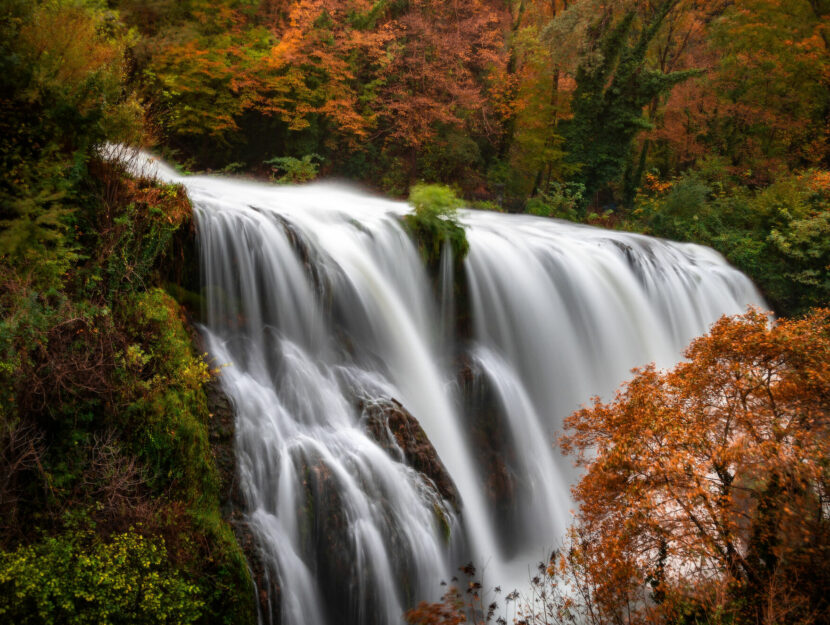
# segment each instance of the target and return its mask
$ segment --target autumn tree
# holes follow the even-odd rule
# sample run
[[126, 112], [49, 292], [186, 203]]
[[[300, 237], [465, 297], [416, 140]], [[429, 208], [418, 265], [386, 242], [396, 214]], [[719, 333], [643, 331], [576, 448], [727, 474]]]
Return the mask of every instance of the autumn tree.
[[188, 18], [181, 23], [175, 21], [140, 42], [135, 51], [142, 90], [147, 96], [150, 114], [159, 127], [161, 138], [174, 149], [184, 149], [204, 155], [202, 161], [217, 162], [230, 151], [228, 147], [245, 139], [239, 124], [244, 115], [259, 106], [264, 88], [260, 69], [271, 48], [272, 38], [268, 30], [252, 24], [244, 3], [231, 0], [210, 4], [201, 1], [189, 3]]
[[734, 3], [712, 27], [710, 33], [711, 46], [718, 60], [712, 86], [719, 99], [714, 115], [708, 116], [706, 132], [708, 145], [730, 158], [732, 165], [743, 170], [750, 182], [769, 182], [775, 172], [783, 167], [819, 166], [827, 163], [830, 99], [828, 36], [830, 32], [830, 4], [824, 0], [741, 0]]
[[667, 373], [650, 366], [639, 370], [610, 403], [598, 401], [574, 414], [565, 423], [570, 432], [561, 440], [564, 451], [574, 454], [587, 473], [574, 490], [579, 507], [571, 560], [587, 571], [586, 583], [605, 623], [673, 622], [717, 618], [739, 623], [824, 623], [830, 615], [826, 562], [830, 553], [830, 521], [828, 517], [828, 453], [830, 449], [830, 310], [823, 309], [802, 319], [771, 324], [766, 316], [755, 310], [735, 319], [722, 318], [705, 337], [695, 340], [684, 354], [688, 360]]
[[398, 161], [399, 166], [428, 180], [450, 182], [467, 177], [482, 165], [485, 151], [496, 144], [500, 137], [500, 121], [490, 101], [488, 92], [504, 63], [504, 36], [508, 17], [504, 3], [490, 0], [411, 0], [404, 11], [394, 20], [395, 38], [390, 45], [392, 61], [381, 83], [377, 108], [384, 153]]
[[570, 97], [574, 87], [572, 68], [561, 58], [565, 53], [562, 39], [557, 36], [555, 42], [548, 41], [545, 35], [548, 24], [564, 11], [569, 4], [562, 0], [546, 1], [520, 0], [514, 4], [513, 20], [508, 39], [509, 51], [507, 62], [493, 82], [490, 95], [495, 112], [503, 121], [503, 138], [500, 145], [499, 160], [492, 169], [491, 180], [503, 186], [508, 197], [526, 197], [541, 188], [546, 188], [549, 182], [562, 180], [571, 171], [564, 161], [565, 151], [559, 124], [570, 116]]
[[579, 507], [575, 522], [561, 548], [539, 564], [523, 594], [484, 588], [471, 565], [463, 567], [439, 603], [421, 603], [405, 615], [411, 625], [514, 623], [529, 625], [621, 625], [671, 623], [802, 624], [828, 622], [830, 610], [826, 589], [830, 580], [825, 564], [830, 554], [830, 520], [828, 516], [830, 429], [830, 309], [817, 309], [802, 319], [774, 323], [756, 309], [736, 318], [722, 317], [706, 336], [694, 340], [685, 353], [687, 360], [666, 372], [652, 366], [634, 370], [635, 375], [608, 404], [598, 400], [568, 417], [562, 445], [587, 471], [573, 491]]
[[715, 1], [688, 1], [686, 11], [674, 11], [677, 27], [663, 29], [680, 35], [676, 49], [682, 55], [670, 54], [666, 57], [676, 67], [694, 67], [704, 70], [704, 74], [675, 88], [656, 122], [656, 130], [648, 134], [647, 141], [655, 147], [656, 157], [649, 164], [670, 173], [689, 166], [708, 155], [721, 158], [730, 172], [753, 186], [766, 185], [784, 170], [821, 165], [827, 161], [828, 62], [827, 39], [830, 4], [820, 1], [741, 0], [734, 2]]
[[374, 128], [376, 115], [372, 108], [378, 81], [389, 63], [386, 47], [393, 35], [388, 25], [379, 28], [376, 21], [386, 12], [373, 9], [373, 3], [367, 0], [353, 0], [346, 2], [331, 0], [300, 0], [291, 7], [287, 28], [281, 34], [281, 39], [272, 49], [263, 70], [267, 92], [260, 105], [262, 110], [279, 116], [293, 132], [313, 132], [316, 149], [327, 133], [333, 132], [348, 144], [354, 146]]

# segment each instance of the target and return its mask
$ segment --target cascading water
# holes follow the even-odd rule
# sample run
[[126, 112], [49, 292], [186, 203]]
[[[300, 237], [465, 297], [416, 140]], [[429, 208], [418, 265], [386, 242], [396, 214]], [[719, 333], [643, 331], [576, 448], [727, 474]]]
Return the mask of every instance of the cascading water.
[[[220, 379], [236, 410], [239, 475], [264, 566], [272, 608], [261, 615], [264, 621], [288, 624], [397, 623], [406, 607], [440, 593], [440, 585], [466, 557], [486, 566], [489, 583], [525, 582], [526, 568], [559, 540], [570, 519], [569, 487], [575, 478], [570, 461], [559, 456], [552, 443], [564, 417], [595, 394], [608, 396], [633, 367], [651, 362], [671, 366], [690, 339], [705, 332], [715, 319], [764, 302], [749, 280], [706, 248], [529, 217], [467, 211], [460, 213], [471, 247], [462, 275], [456, 275], [446, 250], [433, 285], [399, 219], [409, 206], [336, 186], [277, 187], [214, 177], [179, 177], [161, 166], [156, 173], [185, 184], [195, 209], [207, 311], [204, 331], [213, 360], [226, 365]], [[414, 432], [422, 453], [429, 448], [406, 417], [417, 419], [447, 470], [424, 471], [401, 442], [401, 431]], [[473, 327], [460, 335], [452, 318], [466, 307]], [[454, 296], [453, 279], [466, 285], [464, 302]]]

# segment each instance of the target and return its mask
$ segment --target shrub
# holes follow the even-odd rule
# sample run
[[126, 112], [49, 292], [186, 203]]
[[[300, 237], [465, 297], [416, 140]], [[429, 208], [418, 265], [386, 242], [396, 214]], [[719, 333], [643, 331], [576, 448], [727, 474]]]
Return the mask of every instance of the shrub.
[[719, 179], [707, 179], [706, 172], [688, 174], [666, 184], [654, 185], [651, 193], [639, 197], [636, 208], [624, 227], [676, 240], [696, 242], [713, 247], [725, 255], [728, 260], [751, 277], [780, 315], [802, 314], [811, 306], [824, 305], [830, 302], [830, 179], [827, 172], [813, 170], [784, 177], [770, 187], [754, 192], [740, 186], [727, 187]]
[[426, 179], [452, 181], [458, 180], [465, 181], [475, 176], [475, 171], [480, 168], [482, 161], [479, 145], [471, 138], [450, 127], [442, 128], [435, 139], [425, 145], [418, 161], [419, 170]]
[[0, 552], [0, 620], [26, 625], [122, 623], [126, 624], [193, 623], [201, 617], [204, 606], [199, 587], [171, 566], [164, 541], [157, 537], [148, 537], [132, 530], [103, 541], [88, 532], [71, 531], [10, 552]]
[[530, 199], [527, 204], [526, 212], [534, 215], [558, 218], [574, 221], [578, 221], [584, 201], [585, 186], [580, 183], [567, 183], [551, 182], [547, 190]]
[[293, 184], [307, 182], [315, 179], [318, 174], [319, 163], [323, 159], [317, 154], [305, 154], [301, 159], [289, 156], [281, 157], [275, 157], [266, 161], [265, 164], [271, 166], [273, 172], [272, 177], [276, 182], [284, 184]]

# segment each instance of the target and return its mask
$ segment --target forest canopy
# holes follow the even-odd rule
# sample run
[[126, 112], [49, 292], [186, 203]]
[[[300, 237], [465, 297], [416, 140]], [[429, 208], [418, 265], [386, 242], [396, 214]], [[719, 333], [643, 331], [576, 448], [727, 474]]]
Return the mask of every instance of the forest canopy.
[[[127, 87], [142, 104], [152, 142], [186, 168], [271, 173], [274, 162], [295, 166], [297, 174], [279, 169], [281, 181], [307, 180], [316, 175], [348, 177], [403, 197], [415, 182], [450, 184], [478, 205], [596, 223], [714, 246], [757, 282], [777, 313], [799, 313], [830, 295], [827, 249], [827, 182], [830, 93], [827, 46], [830, 6], [826, 0], [678, 0], [605, 2], [601, 0], [276, 0], [112, 1], [108, 3], [109, 15], [131, 34], [126, 56]], [[787, 197], [765, 190], [777, 182], [794, 189]]]

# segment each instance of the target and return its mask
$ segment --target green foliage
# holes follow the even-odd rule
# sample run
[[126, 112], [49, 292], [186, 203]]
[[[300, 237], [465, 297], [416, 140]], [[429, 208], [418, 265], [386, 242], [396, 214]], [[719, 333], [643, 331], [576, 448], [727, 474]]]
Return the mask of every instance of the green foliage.
[[578, 220], [579, 210], [584, 201], [585, 187], [580, 183], [567, 183], [551, 182], [548, 187], [547, 191], [540, 193], [528, 201], [526, 212], [534, 215], [559, 218], [574, 221]]
[[140, 366], [141, 376], [126, 384], [133, 399], [120, 416], [124, 428], [135, 428], [128, 438], [136, 454], [150, 469], [149, 488], [166, 492], [187, 506], [189, 530], [203, 537], [210, 546], [209, 556], [196, 550], [192, 555], [194, 572], [201, 577], [200, 587], [213, 620], [225, 623], [252, 622], [254, 618], [251, 582], [245, 559], [229, 526], [220, 517], [219, 478], [208, 434], [209, 415], [205, 387], [211, 377], [207, 365], [194, 351], [191, 337], [182, 321], [180, 308], [169, 295], [157, 288], [128, 297], [116, 315], [128, 330], [131, 342], [124, 359]]
[[[111, 309], [75, 303], [55, 294], [50, 302], [30, 293], [0, 325], [0, 367], [5, 372], [0, 387], [0, 449], [8, 450], [2, 467], [15, 467], [0, 479], [1, 522], [7, 539], [34, 529], [19, 525], [26, 519], [47, 523], [67, 510], [88, 509], [99, 523], [117, 527], [138, 515], [152, 528], [180, 540], [184, 536], [200, 537], [200, 545], [209, 545], [207, 553], [191, 544], [184, 551], [185, 569], [199, 579], [200, 592], [214, 621], [233, 623], [253, 621], [251, 583], [244, 558], [227, 524], [222, 520], [219, 505], [219, 481], [207, 433], [209, 417], [204, 387], [210, 376], [204, 361], [195, 353], [177, 304], [159, 288], [123, 295]], [[178, 518], [171, 527], [164, 517], [174, 512]], [[158, 502], [148, 507], [148, 497]]]
[[317, 154], [305, 154], [301, 159], [289, 156], [283, 157], [275, 157], [266, 161], [265, 164], [270, 166], [273, 172], [272, 176], [275, 181], [284, 184], [292, 184], [308, 182], [315, 179], [318, 175], [319, 163], [323, 159]]
[[[34, 535], [59, 525], [64, 514], [82, 512], [99, 525], [98, 535], [124, 531], [132, 522], [142, 522], [146, 533], [176, 548], [165, 568], [177, 578], [196, 580], [200, 613], [209, 615], [211, 622], [242, 623], [255, 621], [252, 584], [242, 552], [220, 512], [219, 480], [208, 436], [210, 417], [205, 389], [211, 375], [200, 355], [196, 353], [179, 305], [159, 288], [161, 258], [180, 263], [168, 252], [174, 236], [190, 219], [190, 207], [182, 189], [129, 178], [119, 169], [93, 160], [86, 184], [89, 189], [74, 211], [76, 254], [64, 259], [65, 277], [49, 290], [40, 290], [30, 268], [7, 267], [0, 284], [0, 443], [0, 548], [31, 544]], [[70, 605], [58, 597], [61, 608], [78, 612], [56, 615], [53, 622], [144, 622], [104, 618], [96, 606], [83, 603]], [[172, 596], [169, 617], [142, 604], [136, 606], [153, 622], [189, 622], [190, 615], [178, 613]], [[61, 574], [93, 583], [73, 569], [56, 568], [54, 585], [72, 586]], [[26, 572], [18, 562], [8, 575], [14, 584], [24, 584]], [[101, 576], [121, 575], [107, 559], [95, 565]], [[32, 268], [51, 261], [52, 255], [31, 253]], [[58, 549], [61, 536], [43, 544]], [[36, 543], [32, 552], [49, 557]]]
[[503, 208], [494, 202], [486, 200], [481, 200], [479, 201], [474, 201], [470, 203], [470, 207], [477, 210], [481, 210], [495, 212], [504, 212]]
[[444, 185], [434, 184], [416, 184], [410, 190], [409, 200], [415, 209], [416, 214], [424, 217], [435, 218], [456, 219], [456, 210], [463, 205], [463, 201], [458, 197], [453, 189]]
[[139, 426], [131, 437], [138, 457], [147, 463], [152, 470], [150, 485], [160, 489], [173, 485], [182, 500], [191, 504], [204, 500], [211, 501], [218, 497], [217, 476], [207, 436], [207, 406], [203, 387], [209, 379], [209, 372], [206, 364], [194, 354], [191, 339], [180, 320], [178, 305], [161, 289], [129, 295], [116, 313], [119, 321], [127, 330], [129, 344], [123, 355], [125, 393], [131, 400], [118, 417], [124, 427]]
[[637, 208], [648, 213], [648, 222], [652, 231], [663, 237], [678, 240], [698, 240], [711, 239], [716, 233], [710, 231], [716, 224], [717, 216], [713, 214], [708, 202], [713, 189], [692, 172], [678, 180], [663, 197], [647, 200]]
[[428, 143], [423, 149], [418, 163], [421, 175], [426, 179], [446, 182], [465, 181], [479, 168], [482, 161], [481, 152], [478, 145], [470, 136], [452, 128], [442, 128], [435, 140]]
[[163, 540], [146, 536], [133, 530], [113, 536], [105, 541], [88, 532], [68, 532], [10, 552], [0, 552], [0, 616], [4, 621], [25, 624], [121, 624], [194, 623], [202, 616], [205, 605], [198, 585], [184, 576], [172, 566]]
[[453, 252], [455, 260], [458, 264], [465, 257], [469, 248], [464, 229], [458, 220], [457, 209], [462, 206], [462, 201], [451, 188], [436, 184], [418, 184], [411, 187], [409, 199], [414, 208], [414, 212], [404, 217], [404, 224], [417, 243], [423, 257], [428, 266], [434, 268], [439, 264], [444, 246], [448, 244]]
[[702, 173], [689, 173], [649, 194], [640, 196], [635, 210], [625, 227], [672, 239], [697, 242], [714, 247], [738, 268], [747, 273], [760, 288], [777, 313], [787, 316], [803, 313], [809, 308], [830, 303], [830, 245], [828, 236], [830, 220], [830, 189], [827, 172], [815, 171], [784, 177], [769, 187], [753, 192], [743, 187], [727, 184], [715, 169]]
[[[129, 178], [121, 168], [102, 162], [97, 150], [106, 142], [135, 139], [140, 132], [140, 110], [124, 84], [126, 47], [135, 41], [103, 2], [52, 0], [45, 2], [3, 2], [0, 44], [0, 309], [0, 543], [2, 550], [0, 620], [15, 622], [191, 622], [207, 613], [213, 622], [253, 622], [252, 587], [243, 556], [219, 510], [218, 477], [208, 441], [207, 368], [194, 348], [177, 303], [157, 289], [160, 259], [168, 254], [174, 234], [189, 223], [191, 210], [182, 189]], [[80, 514], [97, 523], [98, 530], [54, 535], [66, 514]], [[142, 535], [126, 530], [135, 521], [143, 523]]]
[[48, 2], [4, 2], [0, 51], [0, 172], [0, 260], [33, 270], [31, 275], [43, 286], [53, 286], [63, 277], [76, 253], [70, 223], [82, 195], [87, 163], [103, 140], [125, 140], [139, 136], [141, 112], [136, 100], [125, 94], [123, 82], [126, 47], [132, 38], [98, 3], [56, 0]]
[[610, 183], [619, 180], [631, 157], [632, 143], [637, 133], [652, 127], [644, 117], [643, 109], [650, 101], [667, 92], [675, 85], [699, 73], [694, 71], [665, 72], [647, 68], [647, 51], [668, 13], [676, 5], [676, 0], [662, 0], [648, 21], [641, 25], [639, 33], [632, 37], [637, 12], [631, 9], [615, 24], [599, 35], [596, 44], [596, 55], [587, 56], [576, 70], [576, 89], [572, 103], [573, 117], [563, 128], [570, 161], [581, 168], [573, 180], [585, 187], [585, 200], [590, 201]]
[[349, 13], [349, 21], [353, 27], [359, 30], [373, 30], [377, 25], [378, 20], [388, 9], [390, 3], [389, 0], [376, 0], [369, 10], [364, 13], [353, 11]]

